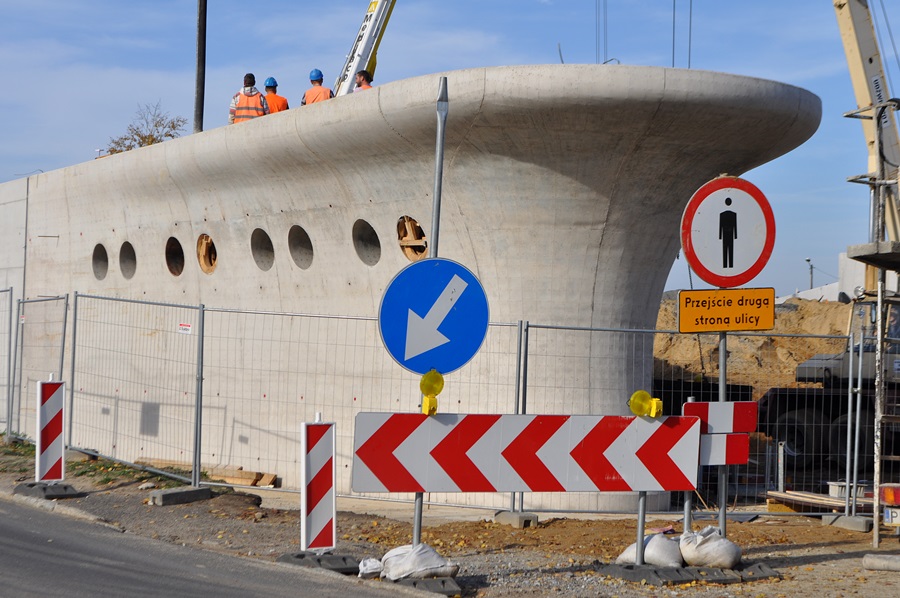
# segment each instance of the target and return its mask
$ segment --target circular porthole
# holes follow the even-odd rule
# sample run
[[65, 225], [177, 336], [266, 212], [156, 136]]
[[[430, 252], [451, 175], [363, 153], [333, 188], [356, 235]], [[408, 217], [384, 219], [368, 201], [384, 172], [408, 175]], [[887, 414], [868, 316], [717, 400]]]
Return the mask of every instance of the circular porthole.
[[202, 234], [198, 237], [197, 244], [197, 254], [198, 260], [201, 270], [205, 273], [210, 274], [215, 270], [217, 262], [217, 252], [214, 242], [208, 234]]
[[307, 232], [301, 226], [295, 225], [291, 227], [288, 236], [288, 242], [290, 254], [295, 264], [300, 268], [305, 270], [309, 268], [313, 260], [313, 248], [311, 240]]
[[373, 266], [377, 264], [380, 259], [381, 253], [381, 246], [376, 232], [372, 226], [364, 220], [360, 219], [355, 222], [352, 229], [352, 234], [354, 246], [358, 256], [367, 266]]
[[185, 257], [183, 249], [180, 242], [174, 237], [170, 237], [167, 241], [165, 249], [165, 257], [167, 266], [170, 272], [175, 276], [180, 276], [184, 269], [185, 263]]
[[119, 255], [119, 262], [120, 270], [124, 278], [130, 280], [134, 275], [136, 271], [136, 255], [133, 247], [131, 243], [127, 241], [122, 244]]
[[405, 215], [398, 220], [397, 227], [399, 245], [404, 254], [410, 261], [414, 262], [427, 257], [428, 246], [424, 231], [417, 221], [409, 216]]
[[269, 236], [264, 230], [257, 228], [252, 232], [250, 241], [252, 255], [258, 267], [263, 271], [267, 271], [274, 265], [274, 249], [273, 244]]
[[102, 244], [97, 244], [94, 248], [92, 256], [92, 266], [94, 275], [97, 280], [103, 280], [107, 274], [109, 265], [108, 254], [105, 248]]

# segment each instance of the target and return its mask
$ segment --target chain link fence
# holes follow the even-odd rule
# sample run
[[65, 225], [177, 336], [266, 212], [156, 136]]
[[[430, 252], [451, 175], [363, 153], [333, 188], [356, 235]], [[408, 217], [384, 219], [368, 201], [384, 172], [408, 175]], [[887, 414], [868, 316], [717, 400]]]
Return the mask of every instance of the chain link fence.
[[[420, 408], [419, 376], [401, 369], [382, 347], [376, 319], [218, 309], [75, 295], [70, 382], [69, 446], [153, 469], [174, 469], [187, 480], [198, 481], [201, 473], [230, 485], [273, 485], [292, 492], [300, 490], [299, 424], [317, 419], [337, 422], [337, 492], [350, 496], [354, 417], [361, 411], [418, 412]], [[664, 415], [678, 415], [688, 396], [704, 402], [719, 400], [719, 335], [663, 331], [568, 328], [525, 323], [491, 324], [483, 347], [467, 366], [452, 374], [439, 400], [439, 411], [447, 413], [517, 413], [618, 415], [630, 413], [621, 388], [649, 390], [664, 401]], [[831, 494], [839, 501], [847, 496], [847, 480], [859, 481], [862, 496], [871, 473], [872, 453], [869, 386], [816, 366], [822, 354], [849, 359], [848, 347], [861, 348], [847, 336], [728, 334], [727, 400], [756, 400], [760, 408], [759, 430], [751, 436], [750, 463], [728, 469], [729, 507], [764, 511], [767, 499], [779, 492]], [[49, 366], [58, 376], [65, 326], [65, 298], [20, 303], [19, 329], [21, 357], [15, 358], [15, 430], [34, 419], [20, 398], [35, 379], [46, 379]], [[628, 495], [529, 493], [520, 498], [519, 508], [547, 511], [617, 511], [634, 503]], [[427, 502], [508, 508], [510, 494], [431, 494]], [[716, 468], [703, 471], [695, 505], [715, 509], [718, 494]], [[684, 496], [660, 492], [649, 505], [654, 510], [680, 510]], [[861, 388], [859, 409], [851, 388]], [[390, 495], [390, 499], [407, 500], [412, 496]], [[852, 460], [856, 445], [861, 459]]]

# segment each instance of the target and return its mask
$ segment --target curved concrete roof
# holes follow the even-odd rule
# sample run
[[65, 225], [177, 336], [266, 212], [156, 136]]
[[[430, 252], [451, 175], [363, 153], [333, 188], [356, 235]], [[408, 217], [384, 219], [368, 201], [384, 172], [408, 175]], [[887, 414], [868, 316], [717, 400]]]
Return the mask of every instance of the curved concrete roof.
[[[711, 72], [608, 65], [550, 65], [469, 69], [447, 73], [450, 94], [441, 231], [441, 255], [466, 263], [485, 283], [496, 320], [525, 318], [563, 324], [648, 325], [679, 245], [678, 222], [687, 199], [703, 182], [721, 173], [739, 175], [798, 146], [816, 131], [822, 110], [818, 98], [802, 89], [774, 82]], [[32, 177], [28, 205], [43, 217], [29, 221], [29, 260], [37, 272], [27, 280], [31, 297], [59, 288], [142, 297], [151, 294], [213, 304], [346, 313], [374, 313], [385, 285], [408, 262], [396, 244], [396, 219], [408, 213], [430, 231], [438, 74], [390, 83], [359, 93]], [[370, 223], [379, 237], [381, 256], [373, 267], [354, 254], [351, 229], [359, 218]], [[296, 223], [310, 235], [315, 259], [305, 271], [291, 261], [286, 243], [289, 228]], [[251, 255], [249, 240], [254, 228], [263, 228], [273, 240], [274, 268], [260, 271]], [[205, 232], [215, 240], [219, 262], [214, 274], [202, 274], [193, 257], [197, 237]], [[168, 236], [179, 239], [187, 256], [184, 274], [174, 278], [166, 268], [163, 252]], [[117, 250], [125, 240], [135, 246], [136, 276], [126, 281], [117, 270]], [[99, 242], [110, 251], [110, 274], [98, 281], [91, 268], [92, 251]], [[35, 238], [59, 234], [59, 243], [47, 248]], [[346, 301], [335, 301], [334, 289], [342, 289]], [[618, 306], [608, 298], [630, 297]]]

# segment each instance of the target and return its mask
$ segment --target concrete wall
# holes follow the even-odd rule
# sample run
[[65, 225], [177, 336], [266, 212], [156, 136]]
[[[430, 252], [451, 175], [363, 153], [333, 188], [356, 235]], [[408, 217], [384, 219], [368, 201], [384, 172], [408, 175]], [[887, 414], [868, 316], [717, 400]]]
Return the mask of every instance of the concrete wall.
[[[386, 284], [409, 262], [397, 242], [397, 220], [408, 214], [430, 232], [434, 169], [435, 103], [439, 74], [391, 83], [367, 91], [32, 177], [28, 190], [29, 221], [26, 294], [31, 297], [72, 291], [133, 298], [304, 313], [375, 315]], [[702, 71], [606, 65], [553, 65], [473, 69], [447, 73], [450, 94], [439, 255], [462, 262], [477, 275], [487, 291], [493, 321], [529, 320], [536, 323], [634, 328], [653, 327], [664, 282], [680, 245], [679, 222], [684, 205], [701, 184], [722, 173], [737, 175], [790, 151], [815, 133], [822, 112], [819, 98], [801, 89], [769, 81]], [[651, 372], [649, 349], [588, 339], [581, 341], [603, 365], [571, 373], [588, 379], [594, 392], [571, 406], [572, 412], [624, 414], [636, 372]], [[214, 240], [218, 264], [207, 274], [198, 265], [197, 244], [201, 234]], [[184, 251], [184, 272], [173, 276], [165, 249], [172, 237]], [[0, 186], [0, 199], [21, 196], [21, 181]], [[22, 218], [0, 201], [3, 217]], [[309, 238], [298, 243], [296, 226]]]

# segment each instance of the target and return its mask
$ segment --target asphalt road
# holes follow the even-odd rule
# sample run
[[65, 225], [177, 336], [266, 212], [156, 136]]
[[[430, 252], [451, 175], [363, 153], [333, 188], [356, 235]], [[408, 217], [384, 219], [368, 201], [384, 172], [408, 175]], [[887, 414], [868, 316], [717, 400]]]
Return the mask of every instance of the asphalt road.
[[0, 500], [0, 596], [85, 597], [136, 595], [176, 597], [192, 597], [210, 595], [220, 597], [255, 596], [279, 596], [329, 598], [345, 598], [349, 596], [394, 597], [413, 594], [409, 590], [376, 582], [367, 582], [301, 567], [240, 558], [130, 535], [103, 525], [72, 518], [11, 500]]

